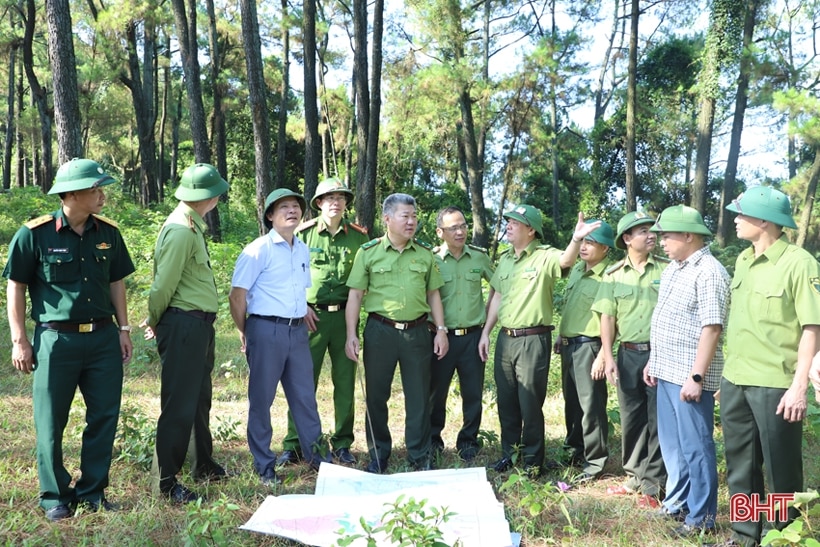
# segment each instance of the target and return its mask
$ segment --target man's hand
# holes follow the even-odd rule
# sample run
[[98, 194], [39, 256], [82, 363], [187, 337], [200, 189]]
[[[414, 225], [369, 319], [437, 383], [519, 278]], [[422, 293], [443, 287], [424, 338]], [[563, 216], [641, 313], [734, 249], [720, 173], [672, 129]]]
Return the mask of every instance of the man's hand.
[[790, 387], [784, 394], [781, 399], [776, 410], [776, 415], [782, 415], [783, 419], [792, 423], [801, 421], [806, 416], [807, 402], [806, 393], [792, 387]]
[[606, 377], [605, 370], [605, 364], [603, 354], [603, 352], [599, 352], [592, 364], [591, 369], [590, 375], [593, 380], [601, 380]]
[[247, 345], [246, 341], [246, 337], [244, 332], [240, 332], [239, 334], [240, 346], [240, 351], [245, 354]]
[[702, 384], [694, 381], [690, 376], [684, 383], [680, 392], [680, 400], [684, 402], [700, 402], [702, 393]]
[[119, 331], [119, 340], [122, 354], [123, 364], [127, 364], [131, 360], [132, 354], [132, 342], [130, 336], [130, 332], [126, 331]]
[[317, 328], [317, 322], [320, 321], [314, 309], [308, 306], [307, 313], [304, 318], [306, 324], [309, 332], [316, 332]]
[[650, 387], [654, 387], [657, 386], [657, 379], [649, 374], [649, 365], [646, 365], [643, 371], [643, 379], [645, 384]]
[[619, 380], [617, 367], [615, 360], [611, 358], [606, 358], [604, 365], [604, 369], [606, 377], [610, 384], [617, 386]]
[[580, 242], [601, 226], [602, 222], [599, 220], [589, 224], [585, 223], [584, 214], [579, 211], [577, 224], [576, 224], [572, 238], [575, 242]]
[[489, 346], [489, 339], [488, 335], [482, 332], [479, 342], [478, 347], [479, 355], [482, 361], [482, 362], [486, 362], [488, 358]]
[[554, 354], [559, 355], [561, 354], [562, 340], [562, 339], [561, 335], [557, 336], [555, 341], [553, 345], [553, 350]]
[[358, 362], [358, 356], [360, 349], [360, 343], [358, 337], [352, 337], [347, 340], [345, 347], [345, 352], [348, 358], [355, 362]]
[[437, 330], [433, 343], [433, 351], [439, 360], [443, 358], [447, 353], [449, 349], [449, 340], [447, 334], [444, 330]]
[[150, 340], [154, 339], [156, 335], [152, 328], [148, 324], [148, 318], [145, 318], [139, 325], [139, 327], [144, 329], [144, 340]]
[[26, 374], [31, 373], [34, 369], [34, 364], [32, 347], [27, 338], [17, 343], [13, 343], [12, 352], [12, 361], [16, 369]]

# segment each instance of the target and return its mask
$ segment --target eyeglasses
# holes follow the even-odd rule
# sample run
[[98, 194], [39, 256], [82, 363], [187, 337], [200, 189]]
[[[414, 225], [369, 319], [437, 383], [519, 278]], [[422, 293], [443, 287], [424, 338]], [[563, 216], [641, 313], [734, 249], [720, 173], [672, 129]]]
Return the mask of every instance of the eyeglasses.
[[445, 227], [441, 227], [442, 230], [447, 232], [450, 233], [454, 233], [458, 231], [467, 231], [468, 226], [465, 222], [464, 224], [454, 225], [456, 226]]

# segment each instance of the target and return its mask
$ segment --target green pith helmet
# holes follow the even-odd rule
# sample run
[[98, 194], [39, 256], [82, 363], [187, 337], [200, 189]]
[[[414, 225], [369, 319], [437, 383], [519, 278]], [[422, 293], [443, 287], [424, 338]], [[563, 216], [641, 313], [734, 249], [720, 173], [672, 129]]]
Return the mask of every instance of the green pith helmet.
[[[612, 248], [614, 247], [613, 231], [611, 225], [604, 221], [601, 221], [601, 225], [585, 238]], [[590, 224], [597, 221], [595, 219], [586, 221], [586, 224]]]
[[271, 192], [266, 198], [264, 211], [263, 222], [268, 229], [272, 229], [272, 222], [267, 217], [268, 213], [273, 205], [278, 201], [284, 198], [291, 197], [296, 198], [304, 215], [306, 208], [306, 202], [303, 196], [287, 188], [280, 188]]
[[322, 181], [318, 185], [314, 196], [311, 200], [310, 204], [313, 209], [318, 211], [319, 209], [318, 200], [325, 195], [332, 193], [345, 193], [348, 198], [346, 204], [347, 208], [352, 204], [353, 192], [348, 188], [344, 184], [340, 179], [334, 177]]
[[623, 241], [622, 236], [636, 226], [644, 224], [654, 224], [655, 220], [647, 214], [642, 212], [634, 211], [623, 216], [617, 224], [617, 233], [615, 237], [615, 247], [624, 250], [626, 249], [626, 245]]
[[696, 209], [683, 205], [678, 205], [669, 207], [662, 212], [651, 229], [652, 232], [666, 232], [689, 233], [697, 234], [705, 236], [711, 236], [711, 233], [705, 224], [701, 215]]
[[732, 212], [770, 222], [780, 226], [795, 229], [798, 227], [793, 218], [789, 198], [783, 193], [771, 187], [759, 186], [747, 190], [725, 208]]
[[56, 174], [54, 184], [47, 194], [58, 194], [94, 188], [111, 184], [116, 181], [105, 172], [99, 164], [92, 160], [75, 158], [60, 166]]
[[181, 201], [194, 202], [214, 198], [226, 192], [229, 188], [228, 182], [223, 179], [216, 168], [210, 164], [202, 163], [197, 163], [187, 168], [184, 172], [181, 178], [179, 187], [175, 191], [175, 197]]
[[536, 208], [530, 205], [522, 204], [514, 207], [511, 211], [504, 213], [503, 217], [516, 220], [534, 229], [538, 238], [543, 239], [543, 226], [541, 212]]

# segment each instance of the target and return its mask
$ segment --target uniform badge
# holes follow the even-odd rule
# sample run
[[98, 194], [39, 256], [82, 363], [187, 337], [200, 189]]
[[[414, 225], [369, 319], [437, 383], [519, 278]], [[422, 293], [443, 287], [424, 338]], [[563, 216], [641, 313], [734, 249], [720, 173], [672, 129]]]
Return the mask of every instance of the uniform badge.
[[57, 253], [61, 254], [65, 254], [69, 253], [69, 249], [67, 248], [48, 248], [48, 252], [51, 254], [57, 254]]
[[814, 291], [819, 295], [820, 295], [820, 277], [812, 277], [814, 278], [810, 278], [810, 283]]
[[96, 245], [96, 248], [102, 250], [106, 250], [111, 248], [111, 245], [108, 243], [103, 242]]

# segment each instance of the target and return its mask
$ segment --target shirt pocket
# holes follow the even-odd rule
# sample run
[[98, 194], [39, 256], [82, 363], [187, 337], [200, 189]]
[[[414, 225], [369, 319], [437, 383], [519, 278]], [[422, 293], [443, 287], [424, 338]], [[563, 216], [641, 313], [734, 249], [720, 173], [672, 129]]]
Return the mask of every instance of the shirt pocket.
[[408, 283], [405, 290], [420, 290], [426, 295], [428, 266], [421, 263], [414, 262], [407, 265], [408, 275]]
[[198, 280], [206, 282], [213, 282], [213, 277], [209, 261], [209, 255], [205, 249], [196, 249], [194, 256], [195, 265], [194, 270], [194, 274]]
[[755, 286], [751, 291], [752, 304], [751, 311], [753, 315], [760, 314], [760, 316], [770, 322], [781, 323], [786, 322], [788, 314], [788, 300], [784, 286]]
[[319, 268], [325, 267], [330, 263], [330, 259], [328, 253], [326, 253], [324, 249], [318, 248], [310, 248], [310, 259], [311, 265]]
[[636, 289], [630, 285], [618, 284], [613, 288], [613, 296], [615, 300], [634, 300], [636, 295]]
[[369, 283], [371, 289], [383, 289], [386, 287], [390, 287], [393, 280], [393, 273], [391, 265], [379, 265], [372, 268], [369, 273]]
[[46, 282], [53, 283], [70, 283], [78, 281], [80, 277], [80, 266], [79, 261], [69, 254], [51, 254], [43, 256], [43, 276]]
[[535, 268], [521, 272], [520, 277], [520, 281], [522, 285], [522, 291], [526, 293], [533, 293], [538, 289], [537, 285], [539, 277], [539, 270]]
[[466, 272], [465, 275], [465, 279], [467, 283], [467, 289], [471, 295], [480, 294], [481, 288], [481, 283], [482, 277], [480, 272]]

